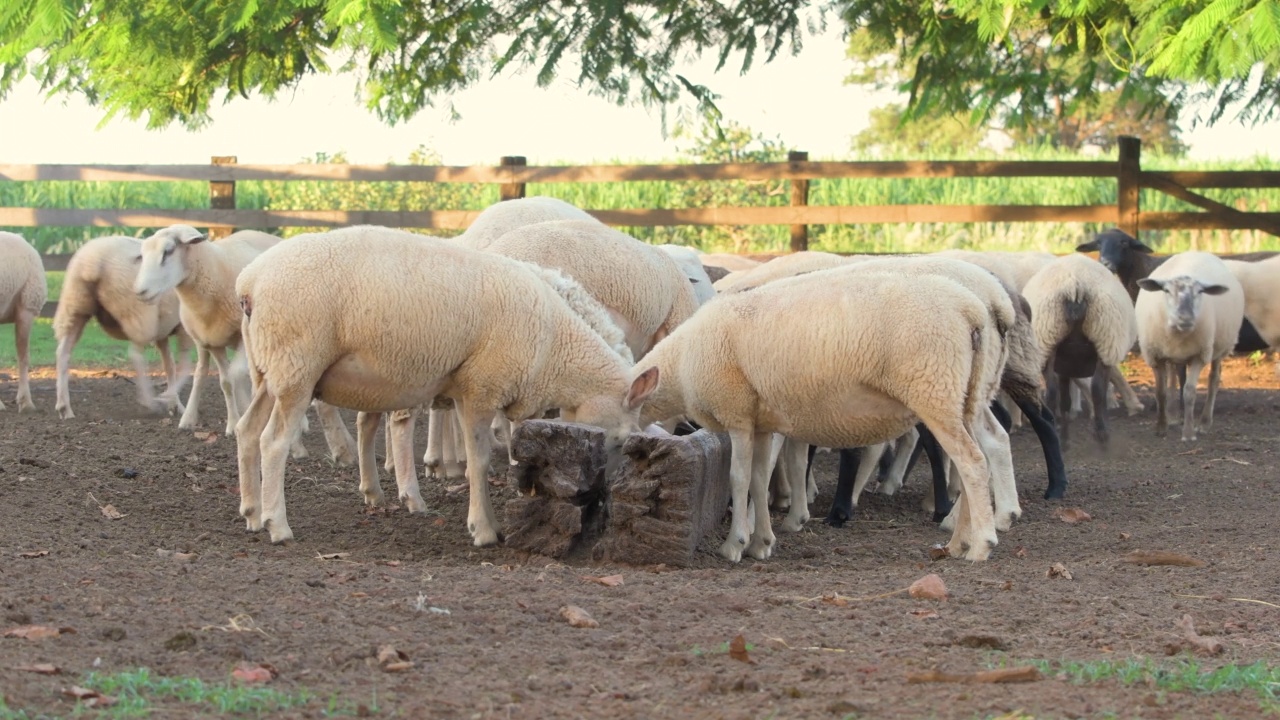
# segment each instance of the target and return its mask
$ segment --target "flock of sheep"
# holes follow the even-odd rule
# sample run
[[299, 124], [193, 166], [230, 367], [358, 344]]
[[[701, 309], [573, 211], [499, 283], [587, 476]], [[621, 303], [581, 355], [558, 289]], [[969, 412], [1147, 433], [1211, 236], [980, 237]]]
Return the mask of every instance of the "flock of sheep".
[[[487, 490], [491, 450], [517, 423], [556, 411], [561, 419], [604, 428], [607, 452], [617, 453], [630, 433], [675, 433], [678, 422], [729, 434], [732, 525], [720, 553], [730, 560], [769, 558], [775, 543], [769, 508], [786, 508], [784, 531], [801, 530], [817, 493], [809, 470], [815, 447], [841, 450], [841, 473], [828, 523], [850, 520], [861, 492], [879, 469], [881, 492], [895, 492], [916, 453], [927, 453], [933, 472], [932, 510], [951, 535], [949, 554], [983, 561], [1020, 513], [1007, 429], [1025, 417], [1042, 442], [1049, 479], [1046, 497], [1062, 497], [1067, 483], [1061, 451], [1073, 409], [1091, 407], [1097, 441], [1108, 442], [1106, 413], [1116, 390], [1131, 414], [1143, 408], [1117, 367], [1136, 344], [1155, 374], [1159, 434], [1168, 427], [1168, 391], [1176, 374], [1182, 384], [1182, 439], [1195, 440], [1196, 381], [1209, 365], [1208, 395], [1198, 429], [1209, 429], [1225, 354], [1280, 344], [1280, 309], [1269, 306], [1280, 262], [1271, 252], [1231, 259], [1197, 251], [1162, 257], [1118, 229], [1101, 233], [1073, 254], [950, 251], [918, 256], [848, 256], [803, 251], [766, 262], [643, 243], [558, 200], [535, 196], [491, 205], [460, 237], [445, 239], [376, 226], [348, 227], [286, 239], [246, 230], [216, 241], [186, 225], [169, 226], [142, 240], [120, 236], [91, 239], [71, 257], [53, 326], [57, 347], [57, 413], [72, 419], [67, 380], [70, 355], [86, 324], [95, 317], [109, 336], [130, 342], [140, 403], [159, 412], [181, 413], [179, 428], [198, 427], [200, 390], [212, 357], [226, 405], [226, 434], [236, 436], [242, 514], [250, 531], [268, 530], [273, 543], [290, 539], [283, 485], [287, 456], [307, 453], [299, 440], [314, 406], [334, 461], [357, 466], [365, 503], [383, 503], [373, 439], [386, 413], [386, 468], [395, 472], [399, 498], [410, 512], [423, 512], [412, 440], [416, 417], [428, 412], [427, 474], [436, 477], [467, 475], [470, 491], [467, 527], [476, 546], [498, 543], [500, 530]], [[18, 235], [0, 232], [0, 321], [17, 324], [19, 410], [31, 409], [28, 342], [32, 324], [47, 296], [40, 255]], [[142, 352], [149, 343], [160, 349], [168, 385], [157, 398]], [[181, 402], [193, 344], [197, 355], [191, 394]], [[336, 408], [357, 410], [354, 440]]]

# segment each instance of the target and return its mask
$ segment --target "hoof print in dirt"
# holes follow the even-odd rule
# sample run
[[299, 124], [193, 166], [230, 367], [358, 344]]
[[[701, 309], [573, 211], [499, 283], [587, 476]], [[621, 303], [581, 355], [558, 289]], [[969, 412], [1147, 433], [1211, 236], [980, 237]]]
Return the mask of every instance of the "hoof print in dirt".
[[505, 506], [505, 544], [510, 547], [554, 558], [564, 558], [577, 549], [586, 546], [600, 534], [607, 459], [604, 431], [593, 427], [572, 423], [533, 420], [521, 423], [516, 429], [511, 440], [511, 456], [518, 463], [510, 470], [520, 497], [508, 501]]
[[635, 564], [666, 564], [670, 566], [687, 566], [691, 564], [697, 547], [705, 534], [721, 522], [730, 501], [728, 476], [731, 451], [728, 436], [701, 430], [689, 436], [659, 436], [633, 433], [624, 446], [621, 462], [609, 479], [607, 502], [608, 525], [594, 552], [595, 559]]

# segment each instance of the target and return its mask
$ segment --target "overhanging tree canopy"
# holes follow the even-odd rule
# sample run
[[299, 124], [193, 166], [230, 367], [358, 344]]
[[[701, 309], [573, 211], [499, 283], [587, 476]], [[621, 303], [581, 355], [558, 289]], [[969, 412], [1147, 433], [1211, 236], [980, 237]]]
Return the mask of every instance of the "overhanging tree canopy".
[[[33, 75], [48, 93], [78, 93], [114, 116], [145, 117], [150, 127], [205, 124], [213, 100], [260, 93], [270, 97], [316, 73], [350, 68], [361, 72], [366, 103], [384, 120], [394, 124], [488, 73], [510, 68], [535, 68], [539, 84], [573, 72], [583, 87], [618, 102], [668, 103], [686, 94], [703, 103], [715, 99], [709, 89], [677, 74], [678, 62], [703, 51], [745, 69], [801, 47], [804, 29], [835, 13], [852, 27], [894, 36], [893, 51], [911, 69], [911, 111], [989, 109], [1018, 95], [1065, 83], [1083, 99], [1094, 91], [1088, 74], [1110, 68], [1187, 83], [1204, 80], [1216, 94], [1217, 119], [1237, 101], [1247, 101], [1240, 115], [1253, 120], [1273, 118], [1280, 102], [1280, 11], [1275, 0], [1094, 0], [1066, 4], [1044, 0], [940, 0], [936, 3], [887, 0], [408, 0], [6, 0], [0, 4], [0, 95], [23, 77]], [[1071, 54], [1081, 62], [1083, 78], [1026, 72], [1013, 83], [990, 62], [992, 46], [1019, 54], [1027, 30], [1048, 44], [1045, 52]], [[1249, 86], [1248, 71], [1259, 63], [1265, 69], [1260, 87]]]

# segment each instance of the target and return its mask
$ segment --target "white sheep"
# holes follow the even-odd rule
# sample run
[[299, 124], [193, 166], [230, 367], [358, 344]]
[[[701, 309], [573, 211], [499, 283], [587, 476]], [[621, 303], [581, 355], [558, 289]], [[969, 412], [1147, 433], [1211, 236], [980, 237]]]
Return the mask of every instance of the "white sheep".
[[1280, 346], [1280, 255], [1263, 260], [1249, 262], [1224, 258], [1224, 263], [1241, 284], [1245, 298], [1245, 317], [1254, 327], [1258, 335], [1269, 349]]
[[1061, 435], [1064, 443], [1068, 441], [1070, 390], [1071, 378], [1092, 377], [1093, 408], [1096, 438], [1105, 445], [1110, 439], [1106, 419], [1108, 381], [1114, 377], [1114, 372], [1127, 355], [1137, 336], [1137, 322], [1127, 293], [1115, 276], [1099, 263], [1083, 255], [1073, 254], [1057, 258], [1030, 278], [1023, 292], [1032, 309], [1032, 324], [1045, 355], [1049, 402], [1051, 409], [1057, 397]]
[[1164, 435], [1168, 425], [1167, 393], [1174, 380], [1176, 365], [1186, 365], [1187, 379], [1182, 391], [1184, 406], [1182, 441], [1195, 441], [1194, 407], [1199, 376], [1205, 365], [1210, 365], [1207, 399], [1200, 422], [1200, 431], [1208, 431], [1212, 424], [1214, 406], [1221, 377], [1222, 359], [1234, 349], [1244, 317], [1245, 299], [1243, 287], [1222, 259], [1208, 252], [1191, 251], [1173, 255], [1138, 283], [1140, 290], [1136, 305], [1138, 340], [1142, 355], [1154, 372], [1157, 401], [1157, 435]]
[[[423, 405], [442, 395], [455, 401], [463, 420], [470, 491], [468, 528], [477, 546], [491, 545], [499, 540], [487, 482], [492, 419], [500, 412], [517, 422], [558, 406], [564, 419], [605, 427], [608, 448], [617, 449], [638, 426], [639, 407], [657, 383], [657, 371], [631, 381], [626, 363], [544, 280], [525, 265], [493, 253], [478, 252], [450, 241], [380, 227], [360, 226], [303, 236], [265, 251], [242, 271], [235, 287], [245, 312], [242, 334], [254, 385], [254, 398], [236, 428], [241, 490], [241, 511], [250, 530], [268, 529], [273, 543], [291, 539], [282, 491], [286, 452], [311, 398], [366, 412], [384, 412]], [[410, 463], [396, 463], [401, 499], [418, 492]], [[374, 489], [362, 487], [367, 499]]]
[[[720, 554], [736, 563], [745, 551], [760, 560], [770, 556], [774, 542], [767, 505], [770, 433], [781, 433], [802, 442], [829, 447], [864, 446], [897, 438], [922, 419], [960, 467], [964, 488], [949, 552], [975, 560], [985, 559], [997, 542], [990, 498], [987, 461], [973, 434], [993, 396], [1002, 369], [993, 365], [1003, 354], [1001, 331], [992, 320], [992, 309], [955, 281], [939, 276], [911, 276], [837, 268], [776, 281], [750, 290], [717, 298], [676, 329], [633, 367], [631, 377], [638, 380], [656, 369], [660, 383], [642, 410], [642, 423], [685, 415], [709, 430], [729, 433], [732, 444], [731, 470], [733, 523]], [[749, 497], [754, 503], [754, 528], [747, 515]], [[795, 362], [796, 348], [804, 348], [806, 362]], [[796, 308], [822, 308], [824, 312], [797, 312]], [[793, 497], [802, 497], [803, 488], [792, 487]], [[920, 331], [901, 332], [908, 323]]]
[[700, 259], [700, 253], [694, 249], [684, 246], [669, 244], [663, 244], [655, 247], [665, 252], [672, 258], [691, 284], [698, 306], [704, 304], [716, 295], [716, 291], [712, 285], [712, 281]]
[[[16, 400], [19, 412], [35, 409], [29, 386], [29, 343], [31, 330], [47, 299], [47, 282], [40, 253], [20, 235], [9, 232], [0, 232], [0, 259], [3, 265], [0, 269], [0, 324], [14, 323], [15, 327], [15, 342], [18, 367], [18, 386]], [[0, 411], [6, 407], [0, 401]]]
[[718, 267], [732, 272], [750, 270], [762, 264], [760, 261], [734, 254], [726, 253], [704, 253], [699, 256], [699, 260], [706, 266]]
[[462, 234], [455, 239], [475, 249], [487, 249], [488, 245], [510, 231], [526, 225], [555, 220], [595, 220], [592, 215], [571, 203], [547, 196], [534, 196], [501, 201], [487, 207], [479, 213]]
[[[177, 412], [185, 410], [178, 393], [190, 372], [190, 350], [192, 342], [179, 320], [179, 300], [173, 291], [162, 293], [152, 302], [142, 302], [132, 288], [141, 258], [141, 241], [125, 236], [105, 236], [89, 240], [74, 253], [68, 264], [53, 324], [54, 335], [57, 340], [57, 411], [62, 419], [72, 418], [68, 378], [71, 353], [89, 320], [96, 318], [107, 336], [130, 343], [130, 355], [136, 371], [139, 403], [150, 409]], [[160, 352], [168, 384], [157, 405], [142, 349], [146, 344], [154, 344]], [[176, 337], [178, 362], [176, 367], [168, 345], [169, 337]]]
[[[207, 235], [188, 225], [176, 224], [157, 231], [142, 242], [142, 259], [133, 287], [140, 299], [148, 303], [166, 292], [175, 291], [179, 300], [179, 315], [182, 325], [197, 346], [197, 362], [190, 394], [178, 426], [183, 429], [191, 429], [199, 425], [199, 406], [208, 360], [211, 356], [217, 368], [227, 414], [225, 434], [230, 436], [252, 393], [246, 364], [240, 351], [242, 311], [234, 291], [235, 280], [241, 270], [263, 251], [282, 241], [280, 237], [253, 230], [242, 230], [216, 241], [208, 241]], [[316, 401], [315, 405], [333, 458], [338, 465], [349, 466], [356, 461], [355, 444], [335, 408]], [[309, 454], [299, 440], [292, 448], [293, 457], [305, 457]], [[228, 350], [236, 353], [234, 360], [228, 360]]]

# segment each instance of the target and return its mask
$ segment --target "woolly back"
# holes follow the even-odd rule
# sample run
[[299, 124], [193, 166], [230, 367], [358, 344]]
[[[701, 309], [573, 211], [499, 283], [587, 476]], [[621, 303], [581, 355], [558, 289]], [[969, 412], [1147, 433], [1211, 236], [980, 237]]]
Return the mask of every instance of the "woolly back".
[[1022, 292], [1031, 306], [1032, 323], [1043, 352], [1051, 353], [1072, 329], [1074, 323], [1068, 316], [1068, 305], [1084, 308], [1082, 332], [1094, 345], [1102, 362], [1113, 367], [1123, 360], [1137, 339], [1137, 322], [1132, 302], [1118, 278], [1097, 261], [1082, 254], [1070, 254], [1058, 258], [1032, 276]]
[[526, 266], [554, 289], [570, 308], [590, 326], [629, 366], [634, 360], [630, 349], [627, 345], [624, 333], [612, 319], [604, 306], [587, 292], [585, 288], [570, 277], [556, 270], [521, 261], [517, 261]]

